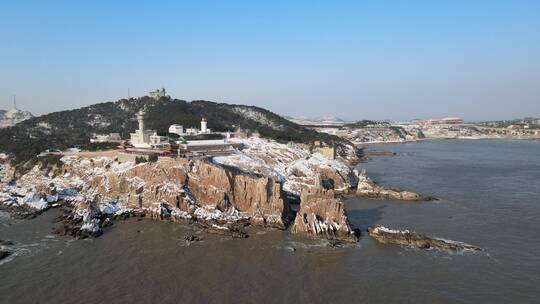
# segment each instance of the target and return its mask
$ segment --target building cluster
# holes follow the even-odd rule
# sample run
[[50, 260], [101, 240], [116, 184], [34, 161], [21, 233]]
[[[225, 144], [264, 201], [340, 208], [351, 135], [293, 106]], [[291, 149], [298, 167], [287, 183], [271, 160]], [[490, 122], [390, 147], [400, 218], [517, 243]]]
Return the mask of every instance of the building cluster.
[[[189, 128], [185, 129], [181, 124], [174, 124], [169, 127], [169, 133], [180, 135], [180, 139], [173, 139], [168, 136], [159, 135], [156, 130], [146, 129], [146, 114], [144, 110], [137, 112], [138, 129], [131, 133], [129, 140], [122, 141], [121, 148], [128, 153], [138, 155], [150, 155], [193, 158], [196, 157], [226, 155], [234, 151], [235, 148], [242, 148], [243, 144], [233, 143], [229, 142], [230, 133], [224, 133], [224, 134], [213, 132], [208, 128], [208, 123], [206, 119], [202, 117], [200, 129], [194, 128]], [[205, 134], [221, 134], [225, 139], [203, 140], [185, 140], [182, 136], [193, 135], [202, 135]], [[112, 135], [100, 135], [94, 140], [101, 139], [105, 139]]]
[[162, 89], [157, 89], [154, 91], [149, 92], [149, 96], [157, 100], [163, 97], [165, 97], [167, 96], [165, 88], [160, 88]]
[[182, 125], [176, 124], [171, 125], [169, 128], [169, 133], [176, 134], [180, 136], [192, 135], [207, 134], [216, 134], [210, 130], [207, 126], [207, 122], [206, 118], [203, 117], [201, 121], [201, 125], [200, 129], [194, 128], [188, 128], [184, 129]]

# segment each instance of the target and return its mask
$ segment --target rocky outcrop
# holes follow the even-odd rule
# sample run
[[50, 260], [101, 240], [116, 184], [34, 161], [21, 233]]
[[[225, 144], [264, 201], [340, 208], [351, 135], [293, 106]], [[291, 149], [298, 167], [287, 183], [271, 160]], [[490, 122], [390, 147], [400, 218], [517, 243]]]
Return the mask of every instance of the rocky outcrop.
[[64, 206], [64, 211], [58, 218], [59, 223], [54, 232], [61, 235], [69, 235], [81, 239], [91, 237], [97, 237], [103, 234], [102, 227], [107, 219], [94, 202], [89, 202], [85, 201], [77, 203], [74, 207]]
[[103, 232], [101, 228], [101, 224], [104, 219], [100, 210], [94, 202], [80, 202], [76, 208], [75, 213], [75, 219], [81, 219], [81, 226], [77, 233], [77, 237], [82, 238], [91, 237], [95, 237], [100, 236]]
[[403, 246], [408, 246], [423, 249], [434, 249], [453, 250], [457, 251], [466, 250], [478, 251], [483, 249], [478, 247], [460, 242], [431, 237], [413, 231], [405, 230], [398, 230], [390, 229], [380, 225], [376, 225], [369, 228], [368, 231], [369, 236], [370, 236], [379, 242], [387, 244], [395, 244]]
[[426, 196], [415, 193], [398, 188], [390, 187], [383, 187], [378, 185], [369, 178], [363, 169], [358, 175], [359, 180], [356, 192], [356, 195], [372, 199], [388, 199], [393, 200], [416, 201], [431, 201], [436, 199], [430, 196]]
[[318, 189], [302, 193], [301, 198], [300, 208], [297, 213], [292, 230], [293, 233], [306, 235], [334, 240], [355, 242], [359, 239], [351, 227], [342, 201], [336, 198], [332, 190], [325, 190], [319, 187]]

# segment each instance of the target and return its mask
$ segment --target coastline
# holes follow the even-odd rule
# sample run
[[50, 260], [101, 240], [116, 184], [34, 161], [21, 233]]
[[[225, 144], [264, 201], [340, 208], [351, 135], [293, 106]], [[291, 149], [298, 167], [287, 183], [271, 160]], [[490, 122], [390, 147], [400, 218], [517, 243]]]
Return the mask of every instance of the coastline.
[[442, 137], [440, 138], [427, 138], [417, 139], [398, 141], [374, 141], [358, 143], [353, 143], [356, 147], [360, 147], [372, 145], [399, 144], [407, 144], [424, 142], [435, 141], [458, 140], [500, 140], [505, 141], [503, 140], [512, 141], [540, 141], [540, 137], [529, 138], [511, 137]]

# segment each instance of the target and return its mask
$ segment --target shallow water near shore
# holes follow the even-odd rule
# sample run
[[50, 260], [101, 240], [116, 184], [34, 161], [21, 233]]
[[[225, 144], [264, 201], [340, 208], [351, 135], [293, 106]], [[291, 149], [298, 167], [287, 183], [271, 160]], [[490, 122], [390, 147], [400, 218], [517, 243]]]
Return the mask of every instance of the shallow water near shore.
[[[394, 228], [413, 229], [430, 235], [464, 242], [482, 247], [486, 251], [478, 253], [465, 252], [459, 253], [431, 250], [426, 251], [379, 244], [363, 233], [359, 243], [339, 248], [330, 248], [325, 241], [300, 238], [283, 231], [251, 229], [249, 239], [236, 239], [208, 234], [189, 226], [173, 223], [134, 219], [118, 222], [97, 239], [79, 240], [52, 235], [51, 230], [58, 210], [51, 210], [32, 220], [14, 220], [0, 213], [0, 239], [13, 241], [15, 254], [0, 264], [0, 303], [157, 303], [231, 303], [236, 302], [287, 303], [309, 302], [314, 303], [402, 302], [425, 303], [535, 303], [540, 296], [540, 141], [502, 141], [449, 140], [401, 144], [377, 145], [373, 149], [399, 152], [398, 156], [375, 157], [367, 163], [361, 165], [376, 182], [438, 197], [438, 202], [409, 202], [375, 201], [353, 198], [347, 199], [347, 209], [352, 224], [364, 230], [375, 223]], [[190, 233], [200, 235], [204, 240], [187, 246], [183, 238]]]

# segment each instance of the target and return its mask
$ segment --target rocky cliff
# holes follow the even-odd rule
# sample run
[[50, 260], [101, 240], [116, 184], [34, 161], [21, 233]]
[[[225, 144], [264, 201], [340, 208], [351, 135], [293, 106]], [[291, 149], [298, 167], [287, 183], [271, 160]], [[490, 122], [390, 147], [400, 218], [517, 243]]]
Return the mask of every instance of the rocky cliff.
[[296, 144], [283, 144], [261, 138], [235, 139], [246, 146], [230, 155], [193, 161], [164, 158], [154, 163], [135, 164], [131, 162], [120, 162], [118, 158], [104, 157], [51, 156], [43, 158], [27, 173], [10, 182], [12, 171], [6, 161], [2, 166], [3, 179], [0, 185], [0, 205], [20, 209], [21, 216], [32, 214], [31, 209], [40, 212], [54, 206], [66, 206], [65, 224], [59, 232], [80, 237], [95, 236], [101, 234], [101, 228], [113, 220], [130, 216], [147, 216], [162, 220], [194, 222], [206, 228], [241, 236], [246, 234], [241, 230], [246, 224], [274, 227], [282, 229], [290, 228], [293, 233], [335, 240], [350, 241], [357, 240], [340, 197], [357, 189], [358, 179], [356, 172], [341, 159], [328, 159], [317, 153], [311, 153], [308, 147]]

